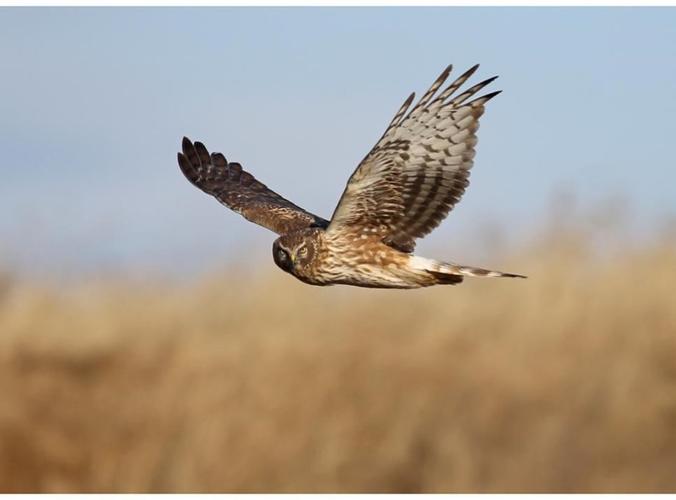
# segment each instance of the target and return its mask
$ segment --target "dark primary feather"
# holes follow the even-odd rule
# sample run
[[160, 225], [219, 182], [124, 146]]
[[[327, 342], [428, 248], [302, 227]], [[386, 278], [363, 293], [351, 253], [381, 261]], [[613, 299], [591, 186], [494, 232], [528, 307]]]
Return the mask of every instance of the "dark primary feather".
[[469, 171], [472, 166], [479, 118], [484, 113], [484, 104], [500, 92], [494, 92], [469, 100], [497, 77], [488, 78], [456, 96], [456, 92], [477, 69], [478, 64], [461, 75], [435, 97], [453, 68], [448, 66], [416, 105], [408, 112], [413, 96], [409, 97], [399, 110], [381, 138], [353, 173], [334, 212], [328, 231], [366, 232], [380, 235], [385, 243], [406, 252], [413, 251], [416, 239], [427, 234], [440, 224], [452, 208], [460, 199], [469, 183]]
[[182, 144], [182, 153], [178, 152], [178, 162], [182, 172], [191, 183], [206, 193], [215, 197], [223, 204], [253, 222], [280, 234], [284, 234], [308, 227], [328, 227], [328, 221], [304, 210], [268, 188], [243, 169], [239, 163], [232, 162], [228, 163], [225, 157], [220, 153], [210, 154], [204, 145], [199, 142], [192, 143], [189, 139], [184, 137]]

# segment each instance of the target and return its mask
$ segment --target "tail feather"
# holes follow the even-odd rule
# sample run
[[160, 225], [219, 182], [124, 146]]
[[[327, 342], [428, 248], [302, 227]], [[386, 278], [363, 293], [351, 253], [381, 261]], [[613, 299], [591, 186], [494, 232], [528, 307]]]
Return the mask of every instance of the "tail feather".
[[528, 278], [524, 275], [523, 275], [492, 270], [468, 266], [450, 264], [449, 267], [453, 268], [453, 272], [468, 276], [479, 277], [498, 277], [521, 278]]
[[518, 274], [504, 272], [468, 266], [442, 262], [417, 256], [411, 256], [411, 265], [416, 268], [424, 270], [435, 278], [438, 284], [456, 284], [462, 282], [464, 276], [481, 277], [497, 277], [520, 278], [526, 278], [526, 276]]

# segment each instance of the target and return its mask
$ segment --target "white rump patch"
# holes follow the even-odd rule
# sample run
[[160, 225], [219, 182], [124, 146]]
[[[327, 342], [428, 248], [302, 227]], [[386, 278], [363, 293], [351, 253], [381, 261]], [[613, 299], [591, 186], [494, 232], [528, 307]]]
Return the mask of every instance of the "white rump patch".
[[430, 259], [415, 255], [411, 255], [409, 259], [409, 264], [413, 269], [426, 270], [434, 270], [439, 268], [439, 263], [431, 259]]

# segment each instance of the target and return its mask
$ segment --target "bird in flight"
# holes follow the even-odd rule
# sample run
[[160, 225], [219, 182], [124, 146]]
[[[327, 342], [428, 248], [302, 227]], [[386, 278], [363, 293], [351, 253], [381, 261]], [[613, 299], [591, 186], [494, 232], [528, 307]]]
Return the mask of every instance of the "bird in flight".
[[411, 94], [395, 115], [382, 136], [352, 174], [330, 220], [326, 220], [303, 209], [273, 191], [244, 170], [239, 163], [227, 161], [222, 153], [210, 153], [202, 143], [184, 138], [178, 160], [181, 171], [191, 183], [250, 221], [267, 228], [280, 235], [273, 244], [273, 259], [280, 268], [305, 283], [319, 286], [341, 284], [374, 288], [418, 288], [441, 284], [456, 285], [466, 276], [523, 278], [524, 276], [434, 260], [413, 254], [416, 239], [424, 237], [440, 224], [464, 193], [475, 153], [479, 123], [487, 102], [501, 92], [495, 91], [480, 96], [476, 95], [497, 77], [489, 78], [459, 93], [460, 88], [477, 69], [475, 65], [438, 92], [450, 75], [453, 66], [448, 66], [423, 96], [410, 110], [415, 94]]

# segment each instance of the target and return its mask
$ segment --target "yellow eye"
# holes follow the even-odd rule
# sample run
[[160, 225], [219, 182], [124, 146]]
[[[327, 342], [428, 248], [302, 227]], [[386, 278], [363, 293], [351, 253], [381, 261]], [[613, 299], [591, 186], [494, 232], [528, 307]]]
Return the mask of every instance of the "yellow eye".
[[302, 246], [298, 251], [298, 255], [301, 257], [303, 257], [307, 256], [308, 250], [306, 246]]

